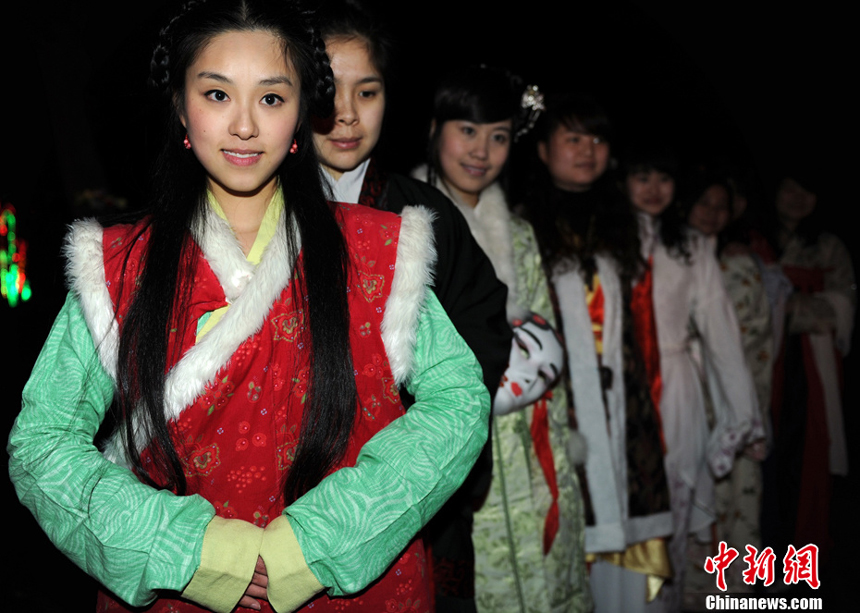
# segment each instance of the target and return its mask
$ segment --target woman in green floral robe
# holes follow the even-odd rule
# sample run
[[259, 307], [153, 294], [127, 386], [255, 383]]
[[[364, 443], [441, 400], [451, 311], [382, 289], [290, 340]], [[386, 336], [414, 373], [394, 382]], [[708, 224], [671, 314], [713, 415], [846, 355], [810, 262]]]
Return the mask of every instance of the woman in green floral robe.
[[[488, 613], [579, 612], [592, 610], [584, 553], [584, 506], [574, 467], [574, 434], [568, 426], [567, 399], [563, 385], [557, 385], [532, 405], [504, 414], [495, 413], [492, 426], [493, 476], [488, 495], [474, 517], [473, 539], [476, 559], [475, 599], [478, 611]], [[413, 177], [428, 181], [450, 197], [463, 214], [476, 241], [487, 254], [499, 279], [508, 287], [507, 315], [512, 326], [533, 314], [555, 327], [552, 303], [535, 236], [530, 224], [511, 214], [504, 191], [498, 179], [505, 167], [512, 142], [532, 109], [528, 106], [521, 112], [520, 101], [528, 98], [508, 73], [485, 68], [473, 68], [446, 76], [437, 90], [431, 136], [429, 165], [413, 171]], [[549, 440], [541, 443], [541, 431]]]

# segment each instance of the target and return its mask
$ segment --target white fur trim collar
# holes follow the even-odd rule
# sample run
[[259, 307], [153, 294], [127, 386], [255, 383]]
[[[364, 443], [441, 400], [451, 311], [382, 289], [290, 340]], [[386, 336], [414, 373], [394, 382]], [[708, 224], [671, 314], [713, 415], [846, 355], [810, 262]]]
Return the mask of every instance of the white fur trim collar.
[[[245, 259], [237, 240], [226, 222], [208, 209], [203, 223], [204, 229], [198, 236], [200, 247], [220, 283], [231, 306], [220, 321], [181, 358], [167, 376], [165, 405], [167, 419], [175, 417], [204, 391], [206, 384], [214, 379], [219, 369], [225, 365], [242, 342], [262, 327], [274, 301], [289, 283], [294, 263], [288, 252], [285, 227], [281, 224], [256, 267]], [[102, 239], [103, 229], [94, 219], [73, 223], [66, 241], [65, 252], [68, 260], [67, 271], [71, 288], [80, 298], [86, 319], [105, 370], [115, 381], [118, 344], [118, 330], [112, 302], [105, 282]]]
[[[211, 331], [185, 353], [167, 376], [165, 395], [165, 418], [173, 419], [198, 398], [243, 342], [263, 326], [273, 303], [288, 285], [295, 261], [289, 257], [285, 226], [281, 223], [256, 268], [245, 259], [240, 247], [228, 224], [209, 210], [204, 221], [204, 229], [198, 238], [201, 250], [219, 280], [231, 306]], [[433, 214], [423, 207], [407, 207], [403, 209], [395, 272], [382, 323], [382, 337], [395, 380], [399, 384], [406, 382], [412, 375], [417, 326], [427, 287], [431, 282], [436, 256], [433, 235]], [[73, 223], [66, 240], [67, 272], [71, 288], [79, 297], [102, 364], [108, 374], [115, 380], [118, 348], [118, 328], [111, 299], [104, 276], [103, 229], [95, 220], [89, 219]], [[115, 461], [119, 460], [119, 445], [114, 440], [105, 452]], [[145, 446], [146, 440], [137, 440], [138, 446]]]
[[[508, 288], [507, 313], [509, 321], [522, 315], [522, 308], [517, 305], [518, 287], [511, 228], [511, 215], [505, 194], [498, 182], [493, 183], [482, 191], [475, 207], [470, 206], [461, 201], [444, 183], [441, 178], [435, 177], [434, 186], [448, 196], [465, 218], [475, 240], [490, 260], [497, 276]], [[426, 166], [420, 166], [412, 172], [412, 177], [421, 180], [426, 180], [427, 174]]]
[[167, 419], [178, 416], [181, 411], [198, 397], [244, 341], [262, 328], [274, 302], [289, 284], [295, 261], [289, 254], [284, 223], [280, 223], [274, 236], [264, 251], [259, 265], [255, 266], [246, 260], [239, 244], [228, 223], [209, 210], [206, 216], [204, 233], [197, 240], [206, 259], [218, 278], [230, 306], [220, 321], [192, 347], [186, 352], [167, 377], [165, 395]]
[[[289, 257], [284, 226], [279, 224], [278, 231], [264, 252], [261, 262], [256, 268], [246, 260], [228, 224], [216, 214], [208, 212], [198, 241], [205, 257], [220, 283], [231, 306], [218, 324], [186, 353], [167, 376], [166, 407], [168, 419], [176, 416], [200, 395], [245, 339], [257, 332], [264, 323], [272, 304], [289, 282], [294, 262]], [[417, 323], [427, 287], [431, 282], [436, 259], [432, 213], [423, 207], [407, 207], [403, 209], [395, 272], [382, 324], [382, 335], [394, 376], [398, 384], [408, 380], [412, 372]], [[66, 240], [67, 272], [71, 288], [79, 297], [102, 364], [108, 374], [115, 379], [118, 344], [118, 329], [112, 302], [105, 282], [102, 239], [103, 229], [93, 218], [73, 223]]]

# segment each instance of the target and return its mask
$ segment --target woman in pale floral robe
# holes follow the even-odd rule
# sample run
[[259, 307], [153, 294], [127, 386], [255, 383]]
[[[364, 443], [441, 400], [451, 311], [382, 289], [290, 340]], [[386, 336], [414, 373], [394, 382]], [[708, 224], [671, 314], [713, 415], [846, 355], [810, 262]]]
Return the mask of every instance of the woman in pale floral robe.
[[[688, 211], [688, 223], [711, 240], [718, 256], [723, 282], [737, 316], [746, 363], [754, 383], [762, 423], [767, 427], [769, 410], [774, 350], [770, 305], [762, 278], [761, 265], [746, 246], [739, 243], [724, 244], [721, 234], [732, 220], [732, 193], [728, 183], [714, 176], [711, 185], [702, 185], [701, 193]], [[764, 452], [764, 441], [760, 445], [735, 459], [732, 472], [715, 482], [715, 506], [717, 518], [714, 534], [716, 542], [723, 541], [744, 555], [746, 544], [761, 549], [760, 517], [762, 490], [761, 462]], [[700, 608], [704, 603], [702, 592], [717, 592], [714, 578], [703, 571], [701, 560], [711, 553], [715, 543], [703, 543], [691, 536], [696, 542], [690, 544], [690, 570], [685, 588], [685, 607], [689, 609]], [[743, 564], [730, 566], [726, 576], [729, 592], [741, 592], [753, 590], [742, 579]], [[720, 389], [708, 389], [708, 394], [718, 394]], [[703, 369], [708, 366], [700, 361]]]

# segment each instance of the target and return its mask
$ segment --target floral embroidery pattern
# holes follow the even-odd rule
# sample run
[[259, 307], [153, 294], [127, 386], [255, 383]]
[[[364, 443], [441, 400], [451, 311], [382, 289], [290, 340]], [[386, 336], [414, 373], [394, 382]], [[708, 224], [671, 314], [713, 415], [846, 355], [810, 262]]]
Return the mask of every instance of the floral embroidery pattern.
[[237, 513], [234, 507], [230, 507], [229, 501], [221, 502], [216, 500], [213, 505], [218, 516], [229, 519], [233, 519], [237, 518]]
[[299, 371], [298, 376], [292, 379], [293, 384], [293, 395], [300, 399], [300, 403], [304, 404], [307, 398], [308, 385], [309, 379], [309, 367], [305, 367]]
[[362, 413], [364, 418], [371, 420], [375, 420], [378, 413], [382, 405], [375, 395], [372, 395], [362, 403]]
[[216, 468], [221, 465], [220, 454], [217, 444], [213, 443], [204, 447], [195, 450], [190, 453], [183, 463], [185, 476], [192, 477], [196, 475], [203, 476], [207, 476]]
[[384, 359], [378, 354], [372, 354], [372, 362], [365, 365], [361, 374], [378, 379], [382, 379], [383, 375], [383, 371]]
[[262, 389], [261, 386], [257, 385], [254, 381], [250, 381], [248, 385], [248, 390], [247, 395], [249, 402], [255, 402], [259, 401]]
[[258, 506], [258, 510], [253, 513], [253, 524], [259, 527], [265, 528], [268, 524], [270, 520], [269, 514], [262, 510]]
[[260, 346], [260, 334], [255, 334], [239, 347], [233, 357], [233, 361], [237, 364], [245, 364], [256, 354]]
[[219, 381], [216, 381], [216, 385], [207, 384], [203, 395], [200, 401], [201, 405], [206, 408], [208, 415], [212, 415], [212, 413], [225, 407], [232, 396], [234, 391], [234, 386], [229, 380], [229, 374]]
[[385, 283], [384, 275], [367, 273], [363, 271], [359, 271], [359, 286], [366, 300], [370, 302], [382, 296]]
[[287, 434], [288, 438], [283, 444], [278, 446], [277, 452], [278, 468], [281, 471], [287, 471], [292, 464], [295, 458], [295, 453], [298, 442], [297, 432], [298, 426], [294, 424], [289, 429]]
[[395, 599], [390, 599], [386, 601], [386, 613], [397, 613], [407, 611], [420, 611], [419, 607], [421, 606], [421, 599], [416, 599], [413, 603], [412, 599], [408, 599], [404, 602], [400, 602]]
[[379, 232], [384, 241], [383, 246], [390, 246], [394, 240], [395, 234], [389, 226], [381, 224]]
[[400, 402], [399, 389], [393, 377], [383, 377], [383, 395], [385, 399], [394, 404], [399, 404]]
[[226, 477], [226, 481], [234, 484], [237, 493], [240, 494], [255, 481], [266, 481], [267, 479], [265, 466], [250, 465], [252, 466], [241, 466], [228, 472]]
[[280, 364], [276, 362], [271, 367], [271, 374], [274, 391], [280, 391], [282, 388], [286, 380], [284, 374], [283, 369]]
[[290, 342], [295, 342], [298, 333], [304, 326], [304, 310], [298, 310], [280, 314], [272, 318], [271, 322], [275, 329], [274, 341], [279, 341], [284, 340]]

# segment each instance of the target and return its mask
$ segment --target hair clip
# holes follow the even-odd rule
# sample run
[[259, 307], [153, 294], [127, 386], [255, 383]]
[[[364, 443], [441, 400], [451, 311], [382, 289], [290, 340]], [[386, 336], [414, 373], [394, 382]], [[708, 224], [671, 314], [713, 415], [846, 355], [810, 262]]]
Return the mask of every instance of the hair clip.
[[522, 95], [520, 106], [524, 110], [525, 115], [522, 127], [515, 133], [514, 140], [516, 140], [533, 128], [541, 112], [545, 110], [544, 95], [536, 85], [528, 85], [525, 89]]

